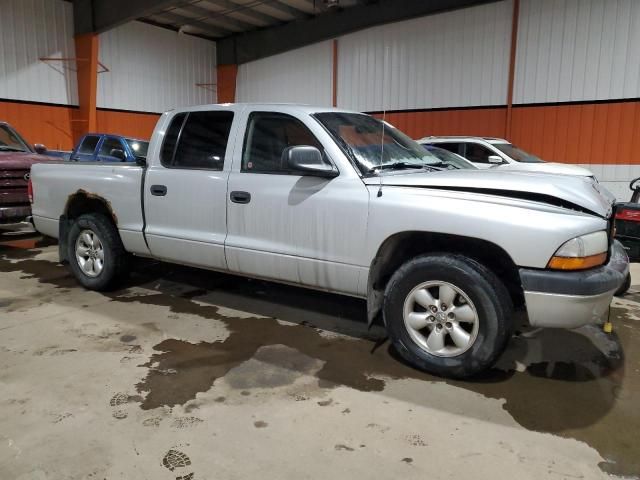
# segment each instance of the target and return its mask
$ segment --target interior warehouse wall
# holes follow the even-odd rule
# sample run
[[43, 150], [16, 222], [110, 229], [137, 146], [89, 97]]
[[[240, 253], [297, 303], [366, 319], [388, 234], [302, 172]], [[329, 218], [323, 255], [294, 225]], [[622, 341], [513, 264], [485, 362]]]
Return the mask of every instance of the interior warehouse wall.
[[640, 65], [638, 54], [640, 47], [640, 2], [632, 0], [522, 0], [519, 25], [513, 113], [512, 140], [547, 160], [584, 164], [620, 199], [629, 200], [628, 184], [631, 179], [640, 176], [640, 88]]
[[[99, 59], [110, 71], [98, 74], [97, 117], [97, 129], [102, 132], [120, 134], [148, 139], [161, 112], [181, 106], [215, 102], [216, 60], [215, 43], [136, 22], [131, 23], [99, 35]], [[43, 143], [51, 149], [70, 150], [74, 144], [74, 131], [78, 124], [78, 94], [75, 62], [41, 61], [42, 57], [72, 59], [76, 57], [73, 33], [73, 3], [60, 0], [0, 0], [2, 11], [0, 15], [0, 121], [8, 121], [31, 143]], [[198, 88], [196, 83], [208, 84]]]
[[[131, 22], [101, 34], [99, 40], [100, 49], [99, 58], [111, 71], [99, 74], [97, 106], [103, 108], [158, 113], [178, 107], [212, 103], [216, 102], [215, 84], [216, 78], [216, 43], [187, 35], [182, 35], [172, 31], [137, 22]], [[208, 84], [200, 87], [195, 84]]]
[[326, 41], [266, 58], [240, 65], [238, 70], [236, 100], [240, 102], [284, 102], [331, 106], [332, 100], [332, 41]]
[[71, 128], [71, 115], [78, 101], [76, 79], [73, 62], [42, 62], [39, 57], [72, 58], [76, 56], [73, 35], [73, 17], [72, 4], [61, 0], [2, 0], [0, 18], [0, 121], [8, 121], [15, 127], [32, 143], [43, 143], [52, 148], [69, 148], [73, 142]]

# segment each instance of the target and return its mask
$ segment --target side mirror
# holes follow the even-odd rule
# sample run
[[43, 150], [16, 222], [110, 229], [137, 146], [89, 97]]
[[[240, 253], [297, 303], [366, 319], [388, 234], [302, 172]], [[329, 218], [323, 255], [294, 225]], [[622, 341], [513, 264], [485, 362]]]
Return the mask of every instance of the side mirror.
[[504, 163], [503, 159], [500, 156], [496, 155], [490, 155], [488, 158], [488, 162], [491, 164], [497, 165], [502, 164]]
[[121, 161], [125, 161], [126, 159], [125, 152], [121, 149], [112, 149], [110, 152], [110, 156], [120, 159]]
[[143, 157], [137, 156], [135, 160], [136, 165], [141, 167], [145, 167], [147, 166], [147, 162], [145, 157]]
[[41, 144], [35, 144], [34, 147], [35, 152], [39, 154], [44, 154], [47, 152], [47, 148], [45, 145]]
[[286, 148], [283, 152], [283, 162], [291, 169], [299, 172], [303, 175], [331, 178], [335, 177], [339, 174], [330, 163], [326, 162], [321, 152], [316, 147], [303, 145]]

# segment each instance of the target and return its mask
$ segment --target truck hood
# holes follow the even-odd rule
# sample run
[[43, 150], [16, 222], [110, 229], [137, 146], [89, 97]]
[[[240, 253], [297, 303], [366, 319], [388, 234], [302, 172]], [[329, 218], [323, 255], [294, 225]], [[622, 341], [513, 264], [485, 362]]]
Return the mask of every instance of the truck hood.
[[21, 170], [30, 169], [31, 166], [36, 163], [40, 163], [57, 160], [55, 158], [29, 152], [0, 152], [0, 170]]
[[[390, 187], [410, 187], [467, 192], [540, 202], [589, 213], [605, 218], [611, 215], [614, 201], [610, 197], [594, 179], [582, 176], [554, 175], [544, 173], [507, 171], [496, 169], [484, 170], [459, 170], [417, 173], [404, 172], [382, 175], [382, 185]], [[380, 184], [380, 177], [368, 177], [363, 180], [371, 187]]]

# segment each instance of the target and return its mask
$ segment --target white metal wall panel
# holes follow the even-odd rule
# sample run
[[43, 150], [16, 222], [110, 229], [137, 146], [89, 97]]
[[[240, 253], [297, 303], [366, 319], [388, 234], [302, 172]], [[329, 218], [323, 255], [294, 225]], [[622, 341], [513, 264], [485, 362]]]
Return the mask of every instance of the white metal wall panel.
[[70, 58], [76, 57], [73, 36], [73, 17], [72, 4], [61, 0], [0, 0], [0, 98], [61, 104], [77, 104], [77, 89], [75, 67], [73, 63], [53, 62], [46, 63], [39, 60], [40, 57]]
[[339, 38], [338, 75], [338, 106], [364, 111], [470, 106], [506, 104], [512, 11], [512, 2], [508, 0], [410, 20], [372, 28]]
[[327, 106], [332, 106], [332, 78], [333, 50], [331, 41], [325, 41], [277, 55], [240, 65], [238, 70], [236, 95], [239, 102], [276, 102], [299, 103]]
[[212, 103], [216, 102], [215, 86], [199, 87], [195, 83], [216, 84], [216, 56], [215, 43], [191, 36], [181, 34], [138, 22], [132, 22], [101, 34], [99, 38], [100, 48], [99, 59], [111, 71], [98, 75], [97, 107], [152, 112], [163, 112], [177, 107]]
[[514, 103], [541, 103], [640, 97], [640, 0], [521, 0], [514, 96]]

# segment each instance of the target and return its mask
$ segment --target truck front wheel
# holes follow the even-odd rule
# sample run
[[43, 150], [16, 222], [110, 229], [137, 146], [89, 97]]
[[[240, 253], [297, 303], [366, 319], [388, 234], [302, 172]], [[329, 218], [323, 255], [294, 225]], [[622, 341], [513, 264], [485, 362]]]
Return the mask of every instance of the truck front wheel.
[[459, 378], [471, 376], [491, 366], [503, 351], [512, 333], [512, 303], [507, 289], [493, 272], [474, 260], [458, 254], [441, 254], [416, 257], [400, 267], [391, 278], [386, 288], [383, 313], [388, 332], [395, 348], [404, 359], [418, 368], [440, 376]]
[[80, 215], [72, 224], [69, 230], [68, 245], [68, 257], [71, 270], [76, 278], [85, 288], [100, 291], [108, 290], [116, 285], [117, 281], [121, 279], [126, 272], [127, 260], [125, 251], [116, 228], [108, 218], [98, 212]]

